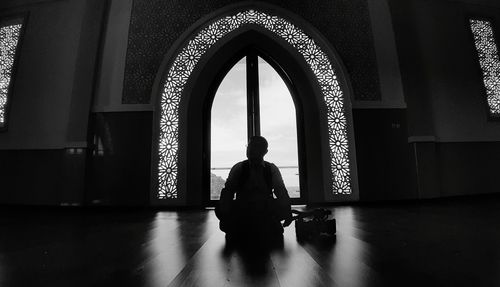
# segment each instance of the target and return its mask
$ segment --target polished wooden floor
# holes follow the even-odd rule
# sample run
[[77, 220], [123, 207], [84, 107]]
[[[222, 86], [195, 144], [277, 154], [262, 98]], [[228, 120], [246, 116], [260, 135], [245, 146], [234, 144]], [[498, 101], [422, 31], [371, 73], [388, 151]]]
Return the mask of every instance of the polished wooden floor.
[[335, 239], [321, 240], [298, 244], [293, 226], [285, 230], [284, 248], [267, 251], [260, 249], [246, 250], [226, 248], [224, 234], [217, 229], [218, 223], [212, 210], [192, 211], [123, 211], [5, 208], [0, 211], [0, 286], [259, 286], [500, 286], [500, 197], [453, 200], [425, 203], [331, 207], [337, 221], [338, 232]]

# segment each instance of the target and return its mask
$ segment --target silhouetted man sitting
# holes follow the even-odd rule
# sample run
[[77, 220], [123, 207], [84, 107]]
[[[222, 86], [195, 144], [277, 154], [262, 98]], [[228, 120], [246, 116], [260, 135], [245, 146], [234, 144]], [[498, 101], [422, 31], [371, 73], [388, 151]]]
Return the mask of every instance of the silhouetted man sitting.
[[252, 136], [249, 141], [246, 152], [248, 160], [237, 163], [232, 168], [221, 194], [219, 205], [216, 209], [216, 214], [220, 221], [220, 229], [225, 232], [228, 238], [241, 239], [258, 237], [264, 239], [282, 238], [283, 228], [280, 221], [285, 220], [285, 226], [291, 222], [291, 210], [290, 199], [279, 170], [274, 164], [264, 161], [264, 156], [268, 150], [268, 144], [265, 138], [260, 136]]

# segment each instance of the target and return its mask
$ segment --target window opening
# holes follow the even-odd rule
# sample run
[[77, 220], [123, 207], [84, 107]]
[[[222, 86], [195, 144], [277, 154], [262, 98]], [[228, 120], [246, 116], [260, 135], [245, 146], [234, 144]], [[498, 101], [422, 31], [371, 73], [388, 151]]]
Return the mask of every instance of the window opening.
[[212, 105], [211, 116], [211, 135], [210, 180], [211, 200], [218, 200], [220, 196], [220, 192], [224, 185], [232, 166], [237, 162], [241, 161], [245, 153], [245, 148], [247, 141], [247, 108], [246, 61], [245, 57], [235, 64], [222, 81], [218, 88]]
[[270, 147], [269, 152], [266, 156], [267, 161], [275, 163], [279, 168], [288, 192], [291, 198], [300, 198], [300, 192], [297, 129], [295, 105], [290, 91], [281, 77], [272, 66], [263, 59], [259, 57], [258, 63], [259, 71], [260, 103], [261, 134], [267, 139]]
[[[216, 93], [212, 107], [211, 116], [211, 149], [210, 200], [218, 200], [230, 170], [234, 164], [245, 159], [245, 146], [248, 139], [254, 135], [263, 135], [269, 141], [269, 152], [264, 159], [277, 165], [281, 173], [290, 197], [295, 198], [300, 198], [300, 192], [297, 139], [296, 114], [292, 96], [284, 81], [274, 68], [257, 54], [254, 50], [250, 50], [243, 59], [233, 66], [221, 83]], [[246, 115], [247, 137], [243, 137], [245, 115]]]
[[7, 120], [6, 112], [9, 101], [13, 72], [17, 49], [21, 32], [23, 18], [15, 19], [14, 20], [4, 21], [0, 24], [0, 128], [5, 128]]
[[470, 24], [474, 39], [475, 45], [477, 51], [483, 79], [484, 86], [486, 91], [487, 101], [489, 108], [490, 115], [497, 117], [500, 117], [500, 60], [498, 54], [498, 50], [491, 22], [486, 20], [470, 19]]

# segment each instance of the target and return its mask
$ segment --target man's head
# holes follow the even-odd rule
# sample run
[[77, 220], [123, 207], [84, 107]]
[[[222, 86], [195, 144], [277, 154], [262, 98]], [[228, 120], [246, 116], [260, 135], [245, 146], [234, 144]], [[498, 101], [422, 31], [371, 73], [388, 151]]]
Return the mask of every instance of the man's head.
[[248, 144], [246, 153], [249, 160], [263, 160], [264, 155], [267, 153], [268, 149], [268, 143], [266, 139], [264, 137], [260, 136], [252, 136], [250, 139]]

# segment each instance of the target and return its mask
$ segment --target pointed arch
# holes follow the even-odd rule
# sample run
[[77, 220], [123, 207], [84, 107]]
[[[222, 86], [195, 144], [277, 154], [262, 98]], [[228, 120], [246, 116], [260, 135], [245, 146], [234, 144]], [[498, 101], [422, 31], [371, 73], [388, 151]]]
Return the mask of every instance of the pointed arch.
[[350, 100], [347, 95], [350, 89], [341, 65], [334, 52], [327, 48], [326, 42], [314, 33], [306, 33], [304, 28], [299, 28], [295, 22], [278, 15], [275, 9], [250, 8], [243, 6], [226, 11], [200, 24], [195, 32], [191, 33], [176, 52], [170, 54], [171, 59], [164, 75], [156, 78], [161, 82], [161, 89], [159, 95], [159, 119], [157, 129], [158, 133], [154, 150], [153, 161], [157, 163], [153, 168], [153, 176], [157, 175], [153, 180], [153, 197], [160, 200], [175, 200], [179, 198], [178, 189], [179, 163], [179, 114], [180, 104], [191, 74], [208, 53], [212, 49], [228, 35], [237, 31], [254, 28], [266, 30], [282, 40], [300, 55], [310, 71], [314, 75], [315, 83], [322, 96], [322, 103], [327, 114], [326, 118], [328, 131], [330, 187], [329, 194], [333, 196], [348, 196], [357, 193], [357, 184], [355, 174], [355, 161], [352, 124], [350, 109]]

